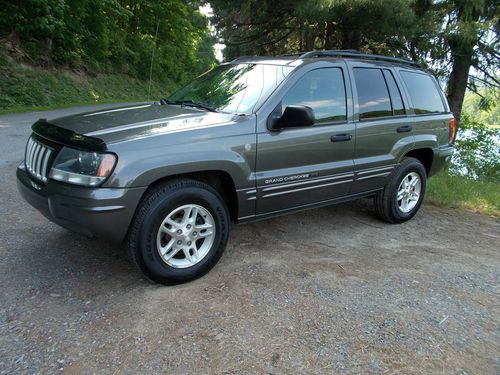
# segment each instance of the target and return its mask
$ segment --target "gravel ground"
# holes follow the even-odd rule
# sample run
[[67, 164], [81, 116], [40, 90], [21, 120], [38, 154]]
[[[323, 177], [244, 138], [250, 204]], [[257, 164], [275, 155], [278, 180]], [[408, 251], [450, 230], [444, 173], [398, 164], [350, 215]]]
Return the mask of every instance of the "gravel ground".
[[[299, 213], [256, 223], [233, 227], [228, 248], [218, 265], [202, 279], [177, 287], [160, 287], [144, 281], [127, 262], [120, 247], [71, 233], [47, 221], [19, 197], [15, 185], [15, 167], [21, 161], [30, 123], [37, 114], [0, 117], [0, 191], [1, 198], [0, 242], [0, 373], [204, 373], [236, 374], [243, 373], [407, 373], [500, 374], [500, 223], [492, 218], [472, 213], [426, 206], [410, 223], [389, 226], [373, 217], [370, 201], [366, 200]], [[50, 118], [62, 112], [53, 111], [45, 116]]]

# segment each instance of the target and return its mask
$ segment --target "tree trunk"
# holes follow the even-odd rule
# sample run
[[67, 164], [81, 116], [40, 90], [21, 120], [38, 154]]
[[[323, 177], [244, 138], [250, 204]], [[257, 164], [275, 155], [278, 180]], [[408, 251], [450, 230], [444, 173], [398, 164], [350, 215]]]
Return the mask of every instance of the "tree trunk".
[[361, 30], [343, 30], [342, 33], [342, 49], [350, 49], [359, 51], [361, 46]]
[[451, 111], [454, 115], [458, 125], [459, 124], [461, 116], [462, 107], [469, 76], [469, 71], [472, 61], [473, 50], [466, 54], [463, 54], [463, 51], [457, 52], [452, 50], [452, 56], [453, 60], [452, 69], [447, 86], [447, 98]]
[[13, 47], [16, 47], [20, 45], [20, 37], [18, 32], [17, 31], [16, 25], [14, 25], [11, 30], [11, 32], [8, 36], [7, 39], [9, 40]]
[[474, 48], [478, 42], [478, 34], [471, 26], [480, 19], [481, 7], [473, 8], [474, 0], [461, 1], [455, 0], [454, 2], [457, 12], [457, 29], [458, 33], [453, 33], [448, 41], [452, 62], [452, 69], [447, 86], [447, 99], [451, 109], [459, 126], [463, 102], [468, 81], [470, 67], [471, 67], [474, 54]]
[[336, 42], [334, 38], [335, 26], [333, 22], [327, 22], [325, 29], [324, 38], [324, 49], [327, 50], [333, 49], [336, 43], [334, 42]]
[[310, 51], [314, 49], [315, 36], [314, 33], [309, 30], [308, 29], [305, 33], [303, 44], [301, 51]]

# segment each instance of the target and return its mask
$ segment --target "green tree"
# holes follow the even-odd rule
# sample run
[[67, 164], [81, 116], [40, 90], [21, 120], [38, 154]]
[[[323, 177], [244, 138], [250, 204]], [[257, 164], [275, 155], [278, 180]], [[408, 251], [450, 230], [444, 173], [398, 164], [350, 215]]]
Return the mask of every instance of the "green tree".
[[201, 1], [169, 0], [144, 1], [140, 0], [4, 0], [0, 9], [0, 37], [6, 38], [17, 49], [24, 49], [28, 62], [42, 65], [53, 64], [86, 70], [91, 74], [103, 72], [121, 72], [145, 80], [152, 74], [155, 81], [182, 83], [213, 66], [215, 62], [214, 52], [210, 45], [212, 41], [206, 17], [198, 11]]
[[[495, 76], [500, 56], [498, 51], [499, 43], [498, 35], [499, 27], [499, 14], [497, 0], [449, 0], [442, 5], [446, 16], [446, 26], [443, 32], [446, 45], [445, 51], [449, 54], [451, 67], [447, 85], [447, 98], [451, 109], [458, 121], [460, 120], [463, 101], [468, 86], [476, 92], [476, 81], [480, 81], [490, 86], [500, 87], [500, 83]], [[478, 72], [470, 79], [469, 75], [472, 66]]]
[[401, 44], [405, 36], [416, 28], [418, 18], [411, 8], [414, 0], [388, 0], [375, 2], [370, 0], [335, 0], [283, 1], [255, 0], [232, 2], [225, 0], [216, 0], [211, 2], [215, 12], [214, 21], [222, 41], [227, 45], [226, 54], [229, 58], [237, 55], [270, 53], [274, 54], [295, 52], [316, 49], [352, 49], [378, 53], [405, 54]]
[[473, 179], [477, 179], [495, 181], [500, 181], [500, 154], [498, 134], [495, 130], [489, 127], [473, 118], [468, 113], [464, 113], [462, 120], [461, 133], [455, 143], [456, 149], [450, 169], [451, 174], [464, 175]]
[[64, 26], [63, 17], [65, 6], [64, 0], [25, 0], [23, 1], [3, 1], [0, 10], [0, 33], [7, 37], [14, 46], [18, 47], [22, 41], [26, 42], [27, 46], [31, 47], [38, 56], [39, 60], [50, 58], [53, 48], [53, 40], [60, 37], [64, 34]]
[[490, 126], [500, 127], [500, 91], [492, 88], [478, 87], [476, 94], [471, 91], [467, 91], [465, 95], [462, 112], [464, 115], [466, 114], [473, 118], [480, 123]]

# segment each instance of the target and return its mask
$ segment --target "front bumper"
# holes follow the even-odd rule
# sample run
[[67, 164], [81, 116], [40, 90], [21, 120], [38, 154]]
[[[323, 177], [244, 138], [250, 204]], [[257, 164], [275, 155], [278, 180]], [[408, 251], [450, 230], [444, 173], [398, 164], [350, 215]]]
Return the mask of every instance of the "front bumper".
[[90, 236], [94, 236], [111, 240], [115, 242], [121, 242], [125, 237], [137, 206], [146, 188], [145, 187], [116, 189], [106, 188], [88, 188], [50, 180], [44, 185], [40, 185], [31, 179], [23, 165], [17, 168], [17, 182], [18, 190], [25, 200], [50, 220], [61, 226], [73, 231]]
[[451, 144], [441, 146], [434, 150], [434, 154], [432, 162], [431, 170], [428, 176], [432, 176], [441, 170], [449, 166], [455, 147]]

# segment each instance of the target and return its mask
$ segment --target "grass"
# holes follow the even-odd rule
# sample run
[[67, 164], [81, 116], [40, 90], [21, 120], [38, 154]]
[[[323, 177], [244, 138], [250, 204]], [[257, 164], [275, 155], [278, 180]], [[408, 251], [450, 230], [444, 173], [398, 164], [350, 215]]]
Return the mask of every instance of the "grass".
[[444, 172], [441, 173], [432, 177], [428, 181], [427, 190], [425, 199], [427, 203], [438, 206], [470, 210], [481, 213], [494, 216], [500, 218], [500, 182], [478, 181], [459, 176], [451, 176]]
[[0, 64], [0, 114], [69, 107], [79, 105], [97, 104], [119, 102], [132, 102], [158, 99], [166, 96], [175, 89], [175, 85], [169, 82], [162, 84], [153, 82], [149, 96], [149, 82], [136, 79], [123, 74], [104, 74], [93, 76], [60, 69], [46, 69], [32, 66], [8, 64]]

